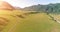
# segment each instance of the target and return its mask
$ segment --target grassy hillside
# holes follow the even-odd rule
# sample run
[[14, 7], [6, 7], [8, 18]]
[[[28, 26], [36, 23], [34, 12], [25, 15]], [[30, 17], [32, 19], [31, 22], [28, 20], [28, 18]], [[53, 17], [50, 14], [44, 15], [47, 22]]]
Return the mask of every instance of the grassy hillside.
[[[19, 15], [23, 14], [23, 11], [18, 11], [16, 10], [12, 11], [4, 10], [0, 10], [0, 26], [3, 26], [1, 27], [0, 28], [0, 30], [2, 30], [7, 26], [9, 27], [6, 28], [10, 28], [12, 26], [20, 19], [17, 15]], [[8, 26], [8, 25], [9, 25], [10, 26]]]
[[[33, 13], [31, 12], [30, 14], [30, 11], [22, 11], [18, 10], [20, 11], [15, 10], [11, 11], [6, 10], [5, 12], [5, 10], [1, 10], [0, 13], [0, 25], [1, 23], [4, 24], [0, 26], [0, 28], [1, 32], [60, 32], [60, 24], [56, 22], [53, 20], [52, 21], [52, 17], [51, 19], [46, 13]], [[2, 27], [2, 28], [1, 29], [1, 27]]]

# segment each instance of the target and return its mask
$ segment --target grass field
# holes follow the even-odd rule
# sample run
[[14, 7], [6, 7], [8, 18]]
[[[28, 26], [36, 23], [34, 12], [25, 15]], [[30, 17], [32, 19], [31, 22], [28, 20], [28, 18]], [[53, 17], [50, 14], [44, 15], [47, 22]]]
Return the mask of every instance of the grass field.
[[[0, 11], [1, 13], [0, 13], [0, 17], [2, 17], [5, 18], [6, 20], [4, 20], [5, 23], [7, 21], [6, 25], [4, 26], [4, 29], [3, 28], [1, 32], [60, 32], [60, 24], [56, 22], [54, 20], [52, 20], [52, 18], [49, 17], [46, 13], [28, 14], [27, 15], [24, 15], [24, 13], [28, 13], [27, 11], [17, 11], [16, 9], [15, 11]], [[18, 16], [18, 15], [20, 15]], [[21, 15], [23, 15], [21, 16]], [[22, 17], [23, 16], [23, 17]], [[3, 24], [4, 24], [4, 23]]]
[[38, 13], [40, 14], [36, 14], [28, 16], [27, 18], [23, 20], [19, 23], [18, 24], [14, 30], [12, 31], [15, 32], [59, 32], [60, 30], [59, 26], [60, 28], [59, 24], [52, 20], [51, 19], [49, 16], [43, 13]]

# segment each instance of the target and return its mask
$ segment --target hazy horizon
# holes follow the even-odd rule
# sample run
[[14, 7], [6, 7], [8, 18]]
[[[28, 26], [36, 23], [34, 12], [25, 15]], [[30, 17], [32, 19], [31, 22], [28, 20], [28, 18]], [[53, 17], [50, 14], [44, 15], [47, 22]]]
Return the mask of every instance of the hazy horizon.
[[40, 4], [45, 5], [51, 3], [60, 3], [60, 0], [2, 0], [7, 2], [14, 6], [21, 7], [22, 8], [34, 5]]

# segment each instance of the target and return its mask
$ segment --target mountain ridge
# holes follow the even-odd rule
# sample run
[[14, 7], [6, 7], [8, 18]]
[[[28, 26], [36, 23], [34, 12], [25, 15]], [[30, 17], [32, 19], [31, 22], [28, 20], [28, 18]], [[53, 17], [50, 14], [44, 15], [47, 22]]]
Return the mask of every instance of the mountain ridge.
[[40, 5], [42, 4], [35, 5], [28, 7], [23, 8], [23, 10], [30, 11], [38, 11], [47, 12], [52, 13], [50, 12], [55, 13], [56, 13], [60, 12], [60, 3], [57, 3], [53, 4], [51, 3], [47, 5]]

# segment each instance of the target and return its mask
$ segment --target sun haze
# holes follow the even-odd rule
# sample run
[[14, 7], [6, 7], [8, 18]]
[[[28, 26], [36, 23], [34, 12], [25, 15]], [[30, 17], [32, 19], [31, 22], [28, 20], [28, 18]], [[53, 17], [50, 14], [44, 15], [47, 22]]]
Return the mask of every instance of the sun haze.
[[46, 5], [44, 4], [55, 3], [60, 3], [60, 0], [4, 0], [2, 1], [6, 1], [10, 3], [11, 5], [21, 7], [22, 8], [34, 5], [41, 4]]

